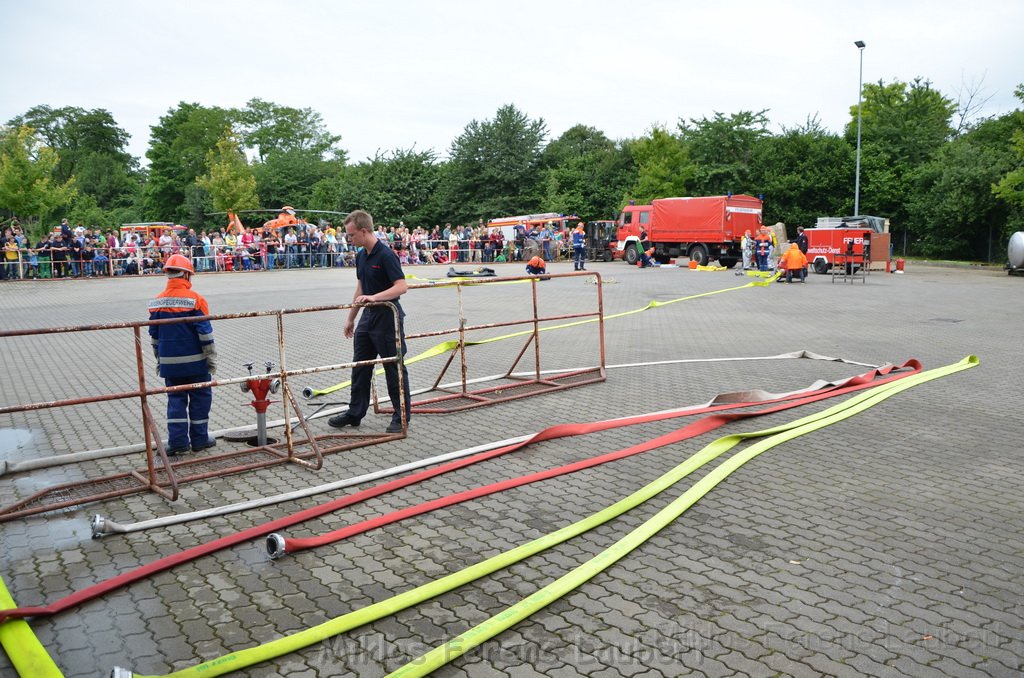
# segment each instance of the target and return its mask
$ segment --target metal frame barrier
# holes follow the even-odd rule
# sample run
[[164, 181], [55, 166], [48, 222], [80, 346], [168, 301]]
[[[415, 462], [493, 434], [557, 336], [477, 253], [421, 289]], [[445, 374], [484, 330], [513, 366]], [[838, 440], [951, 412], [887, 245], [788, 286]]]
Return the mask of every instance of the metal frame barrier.
[[[442, 394], [411, 402], [411, 414], [436, 414], [456, 412], [507, 401], [606, 381], [603, 295], [602, 278], [598, 272], [583, 272], [493, 278], [457, 279], [408, 286], [410, 290], [429, 289], [440, 287], [455, 287], [458, 295], [459, 323], [457, 327], [425, 333], [407, 335], [407, 340], [427, 337], [457, 335], [457, 347], [452, 350], [429, 391]], [[542, 376], [540, 335], [542, 322], [595, 317], [597, 323], [599, 348], [598, 365], [548, 376]], [[524, 344], [501, 379], [505, 382], [500, 385], [471, 390], [467, 379], [468, 369], [466, 350], [468, 333], [502, 327], [514, 327], [528, 324], [531, 329]], [[463, 288], [469, 286], [475, 287], [517, 281], [529, 281], [532, 297], [532, 317], [496, 323], [469, 325], [465, 316], [463, 301]], [[537, 285], [539, 281], [580, 277], [594, 279], [596, 290], [596, 309], [592, 311], [560, 315], [539, 316]], [[457, 354], [459, 359], [460, 381], [458, 389], [443, 387], [440, 382], [455, 360]], [[534, 361], [532, 377], [516, 376], [513, 372], [532, 345]], [[394, 413], [393, 406], [381, 407], [375, 397], [373, 405], [376, 413]]]
[[[406, 417], [403, 412], [403, 431], [399, 433], [313, 435], [289, 384], [290, 377], [344, 369], [365, 365], [402, 364], [396, 308], [389, 301], [361, 305], [391, 307], [396, 327], [396, 357], [289, 370], [285, 367], [284, 315], [346, 310], [353, 304], [172, 319], [24, 330], [0, 331], [0, 338], [79, 332], [132, 329], [137, 371], [138, 389], [134, 391], [0, 407], [0, 415], [118, 400], [138, 399], [146, 453], [146, 468], [54, 486], [0, 508], [0, 522], [44, 512], [152, 490], [170, 501], [177, 501], [181, 484], [292, 462], [314, 471], [323, 467], [323, 455], [405, 437]], [[246, 383], [248, 376], [169, 387], [146, 387], [141, 328], [156, 325], [230, 320], [273, 316], [276, 320], [279, 368], [275, 376], [279, 378], [283, 395], [285, 442], [172, 462], [167, 456], [162, 437], [150, 409], [149, 398], [159, 394]], [[290, 404], [306, 437], [295, 440], [288, 410]], [[403, 370], [399, 369], [399, 386], [403, 384]]]

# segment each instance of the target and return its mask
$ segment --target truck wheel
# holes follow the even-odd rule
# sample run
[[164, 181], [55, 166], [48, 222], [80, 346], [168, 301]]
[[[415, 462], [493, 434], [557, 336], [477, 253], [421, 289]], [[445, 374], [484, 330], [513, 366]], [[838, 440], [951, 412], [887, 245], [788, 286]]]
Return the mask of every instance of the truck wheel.
[[626, 247], [624, 258], [626, 263], [634, 267], [639, 257], [636, 246], [631, 244]]
[[603, 251], [602, 258], [604, 262], [611, 262], [613, 259], [613, 255], [610, 249], [606, 249]]
[[814, 262], [814, 269], [815, 273], [820, 274], [826, 274], [828, 271], [828, 266], [826, 261], [820, 259]]
[[734, 258], [720, 258], [719, 261], [720, 265], [728, 269], [732, 269], [738, 262], [738, 260]]
[[703, 244], [696, 244], [689, 251], [689, 259], [699, 265], [706, 265], [708, 261], [708, 250]]

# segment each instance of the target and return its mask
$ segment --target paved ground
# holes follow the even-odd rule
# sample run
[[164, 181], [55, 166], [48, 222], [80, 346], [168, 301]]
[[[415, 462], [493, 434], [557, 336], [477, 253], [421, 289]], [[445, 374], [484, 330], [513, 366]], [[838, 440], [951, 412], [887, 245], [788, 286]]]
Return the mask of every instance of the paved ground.
[[[746, 465], [636, 552], [566, 597], [437, 672], [443, 676], [818, 676], [1018, 676], [1024, 667], [1024, 391], [1021, 387], [1024, 282], [997, 271], [920, 267], [901, 275], [872, 274], [866, 284], [836, 284], [816, 275], [806, 284], [735, 290], [651, 309], [606, 323], [608, 382], [452, 415], [416, 416], [409, 439], [329, 457], [321, 473], [281, 467], [187, 486], [177, 505], [146, 495], [0, 524], [0, 571], [19, 604], [41, 604], [188, 546], [314, 505], [318, 498], [202, 521], [92, 541], [87, 520], [96, 511], [122, 523], [278, 493], [564, 423], [595, 420], [704, 402], [718, 392], [753, 388], [782, 391], [863, 371], [857, 366], [809, 360], [618, 365], [685, 359], [761, 356], [802, 349], [874, 364], [917, 357], [930, 369], [976, 353], [980, 367], [911, 389], [856, 417], [772, 449]], [[197, 560], [31, 626], [67, 676], [101, 676], [118, 664], [146, 674], [167, 672], [280, 637], [401, 592], [556, 529], [610, 504], [668, 470], [722, 432], [430, 514], [274, 562], [256, 542]], [[480, 581], [334, 639], [248, 670], [251, 676], [379, 676], [503, 609], [609, 545], [671, 500], [660, 497], [599, 528]], [[4, 340], [4, 404], [132, 389], [135, 372], [131, 334], [122, 331]], [[307, 536], [437, 496], [631, 445], [672, 430], [679, 422], [629, 427], [541, 444], [294, 527], [288, 535]], [[0, 289], [0, 327], [24, 328], [140, 319], [161, 278], [4, 284]], [[138, 442], [141, 430], [134, 404], [123, 402], [0, 418], [0, 457], [11, 461]], [[352, 270], [205, 275], [196, 280], [217, 314], [344, 303], [351, 298]], [[742, 283], [732, 272], [702, 273], [679, 269], [641, 270], [611, 262], [591, 266], [605, 276], [603, 304], [608, 315]], [[340, 335], [340, 314], [288, 318], [288, 368], [347, 361], [352, 348]], [[216, 326], [223, 376], [242, 374], [241, 363], [276, 358], [272, 323], [234, 320]], [[124, 470], [138, 464], [138, 455], [0, 477], [0, 495], [7, 501], [50, 484]], [[496, 285], [467, 291], [461, 301], [471, 325], [528, 316], [528, 286]], [[595, 364], [596, 336], [590, 325], [541, 334], [545, 369]], [[409, 333], [451, 328], [460, 300], [449, 290], [431, 289], [408, 294]], [[573, 277], [539, 284], [541, 309], [556, 315], [594, 306], [596, 287]], [[522, 340], [508, 340], [470, 351], [471, 378], [505, 370]], [[237, 386], [216, 392], [215, 429], [252, 421]], [[414, 389], [432, 384], [442, 363], [437, 358], [410, 366]], [[800, 417], [792, 412], [728, 426], [725, 431], [754, 430]], [[411, 342], [412, 355], [442, 339], [433, 337]], [[387, 417], [367, 418], [363, 427], [383, 431]], [[426, 277], [443, 271], [425, 266], [412, 272]], [[343, 375], [299, 383], [328, 385]], [[0, 675], [12, 670], [0, 655]]]

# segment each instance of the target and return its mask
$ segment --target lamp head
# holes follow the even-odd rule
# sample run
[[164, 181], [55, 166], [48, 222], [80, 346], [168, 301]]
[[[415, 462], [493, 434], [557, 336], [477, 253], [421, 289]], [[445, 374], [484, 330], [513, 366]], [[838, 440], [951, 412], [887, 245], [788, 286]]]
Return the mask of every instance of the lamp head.
[[866, 43], [862, 41], [859, 40], [854, 42], [855, 46], [859, 48], [859, 49], [863, 49], [866, 47]]

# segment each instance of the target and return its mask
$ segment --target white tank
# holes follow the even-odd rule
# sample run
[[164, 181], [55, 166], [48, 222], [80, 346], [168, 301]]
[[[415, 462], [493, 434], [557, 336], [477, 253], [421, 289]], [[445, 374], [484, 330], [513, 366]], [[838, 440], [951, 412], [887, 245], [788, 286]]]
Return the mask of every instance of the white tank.
[[1018, 231], [1011, 236], [1008, 246], [1008, 259], [1012, 269], [1024, 268], [1024, 231]]

